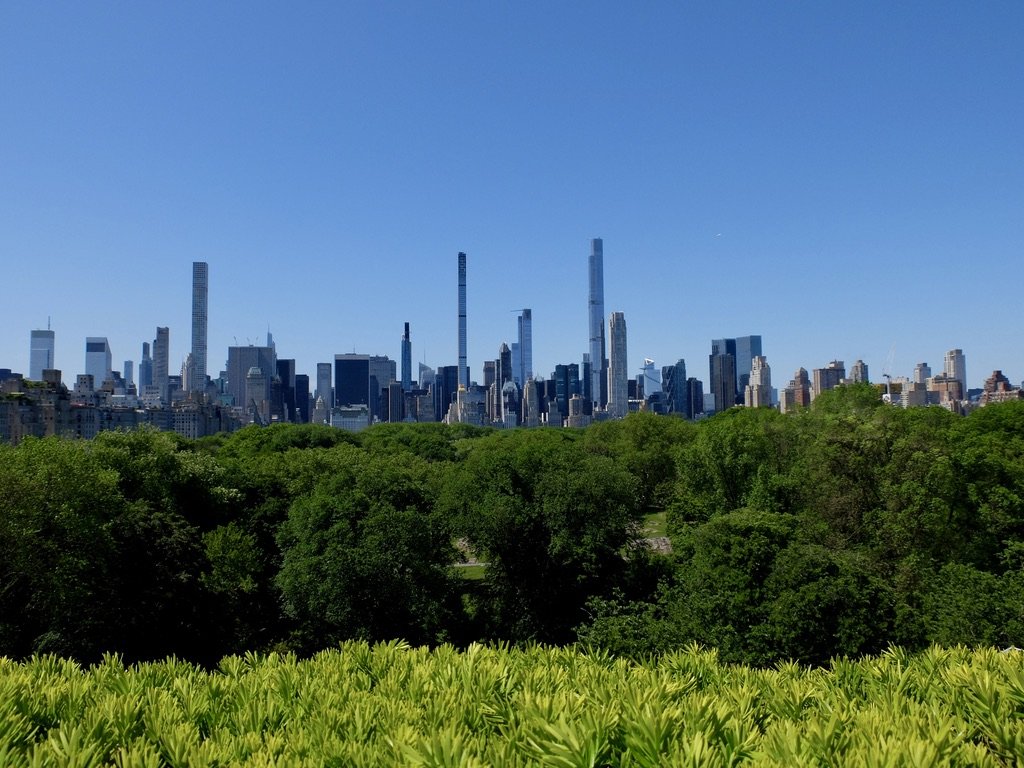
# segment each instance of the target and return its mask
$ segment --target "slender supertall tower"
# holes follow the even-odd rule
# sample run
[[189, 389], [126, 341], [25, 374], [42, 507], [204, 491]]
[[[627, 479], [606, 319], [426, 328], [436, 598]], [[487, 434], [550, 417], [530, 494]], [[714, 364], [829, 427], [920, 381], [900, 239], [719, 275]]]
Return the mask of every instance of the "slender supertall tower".
[[469, 372], [467, 360], [467, 321], [466, 298], [466, 254], [459, 251], [458, 256], [458, 378], [459, 386], [468, 389], [469, 383]]
[[165, 403], [169, 403], [168, 391], [169, 383], [169, 327], [156, 327], [156, 337], [153, 344], [153, 384], [160, 388], [160, 396]]
[[401, 351], [401, 389], [406, 392], [411, 391], [412, 387], [412, 359], [410, 333], [410, 323], [404, 322], [404, 333], [402, 338]]
[[591, 394], [596, 407], [604, 407], [608, 401], [607, 376], [608, 365], [604, 326], [603, 254], [603, 242], [601, 238], [593, 238], [591, 242], [591, 251], [589, 261], [589, 340], [591, 367]]
[[609, 395], [607, 411], [615, 417], [624, 417], [628, 411], [628, 380], [626, 323], [622, 312], [612, 312], [609, 323], [611, 344], [610, 357], [608, 368], [608, 391]]
[[191, 380], [186, 382], [187, 392], [203, 391], [206, 385], [207, 365], [208, 301], [208, 264], [204, 262], [193, 262], [192, 283], [192, 336], [191, 351], [192, 357]]
[[518, 341], [520, 370], [516, 372], [519, 383], [524, 386], [529, 379], [533, 378], [532, 357], [532, 310], [528, 308], [523, 308], [518, 318]]

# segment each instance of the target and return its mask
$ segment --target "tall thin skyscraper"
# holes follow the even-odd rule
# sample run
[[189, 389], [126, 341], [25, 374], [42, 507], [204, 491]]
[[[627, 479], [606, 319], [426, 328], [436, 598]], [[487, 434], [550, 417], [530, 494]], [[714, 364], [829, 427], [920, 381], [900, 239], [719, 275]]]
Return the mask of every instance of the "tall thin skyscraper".
[[589, 337], [591, 368], [591, 394], [597, 407], [604, 407], [608, 401], [607, 378], [608, 362], [606, 354], [606, 346], [604, 326], [603, 246], [602, 238], [593, 238], [591, 242], [591, 252], [589, 260], [589, 297], [588, 301], [589, 321]]
[[608, 368], [608, 412], [615, 417], [624, 417], [628, 411], [628, 375], [626, 325], [623, 312], [613, 312], [610, 317], [609, 327], [610, 345], [610, 354]]
[[532, 310], [528, 308], [523, 308], [518, 318], [518, 339], [520, 368], [518, 372], [517, 380], [523, 385], [534, 375], [532, 364]]
[[169, 377], [169, 327], [157, 327], [153, 348], [153, 384], [159, 387], [161, 399], [169, 403], [168, 391]]
[[467, 358], [467, 320], [466, 297], [466, 256], [465, 252], [458, 252], [458, 259], [458, 380], [459, 386], [468, 389], [469, 383], [469, 372]]
[[208, 264], [204, 262], [193, 262], [192, 293], [192, 340], [191, 349], [193, 365], [191, 369], [192, 380], [186, 383], [186, 390], [191, 392], [204, 390], [206, 385], [207, 367], [208, 300]]
[[138, 391], [140, 395], [143, 393], [144, 388], [153, 384], [153, 361], [151, 355], [149, 342], [143, 342], [142, 349], [142, 357], [139, 364], [139, 372]]
[[410, 325], [407, 321], [404, 325], [404, 333], [402, 338], [401, 351], [401, 384], [402, 390], [406, 392], [411, 391], [412, 387], [412, 358], [410, 334]]
[[29, 378], [34, 381], [42, 381], [42, 371], [48, 369], [54, 369], [55, 332], [48, 330], [32, 330], [30, 336], [30, 355]]

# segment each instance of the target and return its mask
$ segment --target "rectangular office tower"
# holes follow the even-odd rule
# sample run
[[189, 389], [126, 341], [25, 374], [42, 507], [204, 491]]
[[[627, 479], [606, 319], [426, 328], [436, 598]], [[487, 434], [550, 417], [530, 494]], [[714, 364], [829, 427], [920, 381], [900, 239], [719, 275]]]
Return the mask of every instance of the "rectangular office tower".
[[43, 381], [43, 370], [54, 368], [55, 333], [51, 330], [32, 330], [30, 336], [30, 355], [29, 378], [34, 381]]
[[607, 371], [608, 367], [604, 326], [603, 256], [603, 242], [601, 238], [591, 239], [591, 250], [588, 269], [589, 285], [588, 311], [589, 319], [589, 350], [591, 365], [591, 394], [595, 408], [604, 407], [608, 401]]
[[469, 387], [469, 374], [467, 358], [467, 319], [466, 296], [466, 253], [458, 252], [458, 346], [459, 386], [465, 388]]
[[191, 348], [193, 365], [192, 369], [192, 380], [186, 383], [187, 392], [203, 391], [206, 385], [207, 367], [208, 298], [208, 264], [204, 262], [193, 262], [192, 295], [192, 343]]
[[93, 376], [93, 387], [99, 389], [105, 381], [111, 377], [112, 369], [112, 357], [107, 337], [87, 337], [86, 344], [85, 374]]

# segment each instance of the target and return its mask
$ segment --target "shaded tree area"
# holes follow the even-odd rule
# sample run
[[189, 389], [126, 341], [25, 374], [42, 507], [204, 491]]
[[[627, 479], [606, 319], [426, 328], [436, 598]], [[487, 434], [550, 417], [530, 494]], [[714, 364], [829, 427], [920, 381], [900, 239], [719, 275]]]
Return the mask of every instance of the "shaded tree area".
[[[193, 442], [155, 431], [104, 433], [93, 441], [33, 440], [0, 449], [0, 656], [53, 652], [91, 662], [109, 650], [132, 660], [175, 654], [209, 664], [228, 653], [279, 648], [309, 653], [350, 638], [464, 645], [476, 640], [591, 644], [618, 654], [647, 655], [697, 642], [717, 648], [722, 660], [767, 664], [786, 658], [821, 664], [836, 655], [876, 652], [893, 643], [917, 649], [931, 642], [1024, 646], [1024, 404], [999, 403], [960, 418], [938, 408], [901, 409], [883, 405], [871, 387], [851, 386], [824, 394], [799, 414], [736, 408], [699, 423], [641, 413], [579, 430], [494, 430], [430, 424], [380, 425], [357, 435], [320, 426], [274, 425]], [[656, 555], [643, 544], [643, 520], [652, 513], [665, 514], [674, 552]], [[487, 565], [460, 567], [468, 555]]]

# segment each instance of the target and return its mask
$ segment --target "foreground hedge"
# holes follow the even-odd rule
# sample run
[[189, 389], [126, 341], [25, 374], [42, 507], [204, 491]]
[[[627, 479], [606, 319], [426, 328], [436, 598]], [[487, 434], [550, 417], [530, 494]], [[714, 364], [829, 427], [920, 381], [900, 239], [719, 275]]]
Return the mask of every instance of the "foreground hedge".
[[175, 660], [125, 667], [116, 656], [88, 669], [52, 656], [19, 663], [0, 658], [0, 766], [402, 765], [417, 766], [611, 766], [838, 765], [850, 766], [1019, 765], [1024, 755], [1024, 652], [933, 648], [914, 656], [895, 649], [875, 658], [835, 661], [825, 670], [787, 664], [764, 670], [721, 664], [714, 653], [693, 648], [643, 663], [558, 648], [413, 648], [401, 643], [375, 645], [348, 643], [304, 661], [289, 655], [228, 657], [212, 672]]

